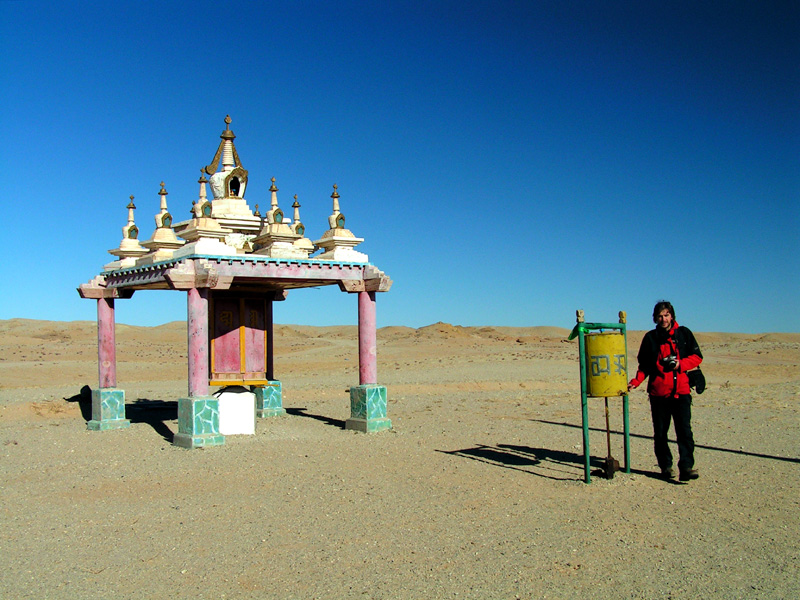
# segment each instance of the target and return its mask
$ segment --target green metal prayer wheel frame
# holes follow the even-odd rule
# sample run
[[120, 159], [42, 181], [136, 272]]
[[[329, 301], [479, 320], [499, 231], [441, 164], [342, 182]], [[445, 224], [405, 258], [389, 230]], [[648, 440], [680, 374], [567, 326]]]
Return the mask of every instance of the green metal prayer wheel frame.
[[[589, 429], [586, 360], [586, 351], [585, 334], [591, 331], [614, 330], [621, 331], [624, 339], [626, 380], [627, 378], [627, 345], [626, 314], [623, 310], [619, 312], [619, 323], [590, 323], [584, 322], [584, 310], [576, 310], [577, 322], [568, 339], [572, 340], [577, 336], [579, 340], [582, 420], [584, 457], [584, 477], [587, 484], [591, 482], [590, 463]], [[629, 420], [629, 406], [627, 390], [622, 394], [623, 404], [624, 442], [624, 473], [630, 473], [630, 443]]]

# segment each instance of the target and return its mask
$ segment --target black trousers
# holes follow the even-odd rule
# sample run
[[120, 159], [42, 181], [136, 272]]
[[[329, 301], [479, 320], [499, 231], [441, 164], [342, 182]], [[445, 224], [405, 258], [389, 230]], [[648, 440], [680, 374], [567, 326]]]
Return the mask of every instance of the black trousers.
[[650, 396], [651, 411], [654, 431], [654, 449], [658, 464], [661, 469], [671, 468], [673, 464], [673, 459], [668, 442], [668, 433], [671, 421], [674, 421], [679, 454], [678, 467], [680, 471], [688, 471], [694, 467], [694, 441], [691, 426], [691, 395], [682, 395], [677, 398], [669, 398]]

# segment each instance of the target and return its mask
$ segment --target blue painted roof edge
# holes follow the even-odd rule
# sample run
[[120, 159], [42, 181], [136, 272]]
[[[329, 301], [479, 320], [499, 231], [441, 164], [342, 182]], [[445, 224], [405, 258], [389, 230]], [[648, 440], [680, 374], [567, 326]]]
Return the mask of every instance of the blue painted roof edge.
[[178, 258], [155, 262], [151, 264], [107, 271], [102, 271], [100, 275], [115, 274], [121, 274], [147, 270], [152, 268], [173, 265], [189, 259], [206, 259], [223, 261], [258, 262], [281, 264], [293, 264], [316, 265], [322, 264], [340, 266], [374, 266], [373, 263], [333, 261], [325, 260], [276, 258], [247, 255], [214, 255], [198, 254]]

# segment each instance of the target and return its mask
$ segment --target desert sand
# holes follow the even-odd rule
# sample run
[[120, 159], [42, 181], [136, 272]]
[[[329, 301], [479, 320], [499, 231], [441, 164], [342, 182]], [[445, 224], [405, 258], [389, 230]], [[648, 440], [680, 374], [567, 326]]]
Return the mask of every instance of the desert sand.
[[[276, 376], [283, 382], [285, 417], [259, 420], [254, 436], [228, 436], [225, 446], [189, 451], [170, 444], [177, 429], [177, 398], [186, 395], [186, 328], [182, 322], [151, 328], [117, 325], [118, 387], [125, 389], [130, 429], [88, 432], [86, 390], [97, 385], [96, 330], [92, 322], [61, 323], [13, 319], [0, 322], [0, 598], [68, 599], [407, 598], [799, 598], [800, 582], [800, 334], [698, 333], [709, 389], [694, 399], [693, 419], [700, 479], [684, 484], [659, 479], [653, 455], [649, 406], [643, 390], [631, 393], [631, 473], [584, 483], [577, 341], [567, 342], [568, 328], [459, 327], [441, 323], [417, 329], [390, 326], [378, 330], [378, 381], [388, 387], [392, 431], [366, 435], [342, 428], [349, 415], [348, 386], [359, 383], [356, 327], [276, 326]], [[593, 468], [601, 468], [607, 449], [602, 400], [591, 399], [590, 410]], [[621, 401], [611, 399], [612, 455], [623, 461]], [[628, 332], [628, 352], [633, 362], [643, 332]]]

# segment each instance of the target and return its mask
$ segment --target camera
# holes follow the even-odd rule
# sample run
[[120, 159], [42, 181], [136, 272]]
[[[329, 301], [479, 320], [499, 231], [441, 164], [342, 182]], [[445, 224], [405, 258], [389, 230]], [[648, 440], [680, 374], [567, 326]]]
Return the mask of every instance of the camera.
[[677, 356], [673, 354], [662, 358], [661, 361], [663, 367], [665, 371], [674, 371], [678, 365], [678, 361]]

